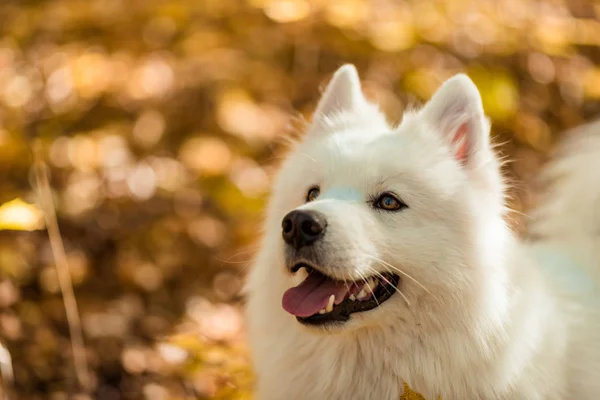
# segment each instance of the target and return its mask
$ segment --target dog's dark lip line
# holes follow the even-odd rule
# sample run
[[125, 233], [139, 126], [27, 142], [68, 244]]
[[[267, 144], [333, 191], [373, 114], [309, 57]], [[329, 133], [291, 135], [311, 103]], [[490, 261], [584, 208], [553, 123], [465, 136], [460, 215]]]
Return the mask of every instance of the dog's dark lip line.
[[304, 267], [307, 271], [309, 273], [316, 268], [312, 266], [309, 262], [304, 261], [300, 261], [295, 263], [289, 268], [290, 272], [295, 273]]
[[[328, 326], [341, 325], [350, 319], [350, 316], [355, 313], [367, 311], [377, 308], [386, 301], [393, 296], [400, 281], [400, 276], [393, 274], [384, 274], [390, 284], [384, 286], [380, 284], [375, 290], [374, 297], [366, 301], [354, 301], [346, 299], [334, 307], [333, 311], [325, 314], [316, 314], [309, 317], [295, 317], [299, 322], [305, 325], [316, 326]], [[302, 265], [298, 268], [303, 267], [311, 268], [310, 266]]]

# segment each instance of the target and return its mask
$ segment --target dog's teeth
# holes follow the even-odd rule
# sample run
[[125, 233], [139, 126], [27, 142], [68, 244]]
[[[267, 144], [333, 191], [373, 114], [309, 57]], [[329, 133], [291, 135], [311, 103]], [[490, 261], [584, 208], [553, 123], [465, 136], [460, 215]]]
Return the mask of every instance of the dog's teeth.
[[330, 312], [333, 311], [333, 307], [335, 300], [335, 295], [333, 294], [329, 297], [329, 301], [326, 308], [326, 312]]
[[308, 276], [309, 275], [307, 270], [305, 267], [301, 267], [293, 276], [292, 278], [296, 286], [303, 282]]
[[364, 286], [368, 294], [371, 294], [376, 287], [377, 285], [377, 280], [373, 278], [369, 278]]
[[319, 315], [320, 313], [321, 315], [326, 313], [327, 312], [326, 309], [322, 309], [319, 311]]
[[358, 300], [363, 300], [367, 298], [369, 294], [365, 289], [365, 287], [364, 286], [358, 294], [357, 297]]
[[306, 267], [302, 267], [297, 271], [297, 275], [303, 282], [308, 276], [309, 275], [307, 270]]
[[349, 297], [350, 300], [352, 301], [356, 301], [356, 296], [353, 294], [352, 293]]

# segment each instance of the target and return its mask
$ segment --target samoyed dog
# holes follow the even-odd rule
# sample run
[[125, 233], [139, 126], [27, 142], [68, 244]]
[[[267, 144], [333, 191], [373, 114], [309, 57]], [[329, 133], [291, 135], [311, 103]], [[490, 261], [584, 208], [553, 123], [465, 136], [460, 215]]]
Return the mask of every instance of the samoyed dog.
[[399, 400], [406, 384], [429, 400], [502, 399], [547, 399], [591, 400], [600, 398], [600, 135], [600, 123], [571, 132], [541, 176], [547, 187], [539, 207], [531, 215], [527, 239], [518, 238], [507, 226], [504, 187], [499, 162], [490, 143], [490, 128], [477, 87], [465, 74], [447, 80], [422, 108], [405, 114], [399, 126], [390, 126], [380, 111], [363, 96], [357, 70], [346, 64], [335, 73], [320, 101], [308, 131], [283, 162], [276, 179], [266, 217], [265, 234], [248, 280], [247, 318], [259, 400], [307, 399], [322, 400]]

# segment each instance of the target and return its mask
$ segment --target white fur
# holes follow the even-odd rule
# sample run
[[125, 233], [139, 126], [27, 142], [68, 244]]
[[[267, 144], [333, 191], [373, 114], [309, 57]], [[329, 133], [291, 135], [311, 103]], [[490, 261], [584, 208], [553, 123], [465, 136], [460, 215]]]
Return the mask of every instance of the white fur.
[[[563, 182], [554, 185], [545, 208], [541, 208], [532, 231], [542, 239], [518, 240], [505, 225], [504, 190], [498, 164], [489, 142], [489, 128], [476, 87], [464, 74], [448, 80], [422, 110], [407, 113], [398, 127], [390, 127], [375, 106], [364, 100], [355, 67], [345, 65], [335, 74], [318, 107], [312, 127], [281, 167], [267, 212], [264, 239], [248, 281], [248, 326], [260, 400], [291, 399], [368, 399], [399, 400], [405, 382], [428, 399], [529, 399], [595, 399], [600, 397], [600, 297], [596, 286], [600, 281], [600, 126], [593, 127], [595, 137], [586, 139], [587, 156], [578, 155], [583, 145], [572, 144], [546, 175], [559, 175]], [[427, 291], [403, 274], [400, 289], [410, 304], [397, 293], [375, 310], [355, 314], [342, 326], [327, 329], [307, 328], [281, 308], [282, 293], [299, 282], [284, 268], [284, 243], [281, 236], [281, 220], [287, 212], [299, 208], [319, 210], [327, 216], [328, 226], [323, 245], [323, 273], [350, 281], [378, 272], [393, 271], [386, 263], [401, 269], [426, 287]], [[387, 190], [395, 191], [410, 208], [394, 213], [373, 210], [367, 199]], [[466, 157], [459, 161], [453, 139], [462, 132], [466, 143]], [[304, 205], [305, 193], [313, 184], [321, 186], [321, 197]], [[360, 196], [339, 196], [340, 190]]]

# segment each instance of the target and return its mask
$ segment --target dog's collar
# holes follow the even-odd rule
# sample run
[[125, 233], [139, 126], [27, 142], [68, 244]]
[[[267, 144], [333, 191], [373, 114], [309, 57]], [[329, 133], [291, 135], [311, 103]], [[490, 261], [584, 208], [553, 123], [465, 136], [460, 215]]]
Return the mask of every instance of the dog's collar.
[[[401, 395], [400, 400], [426, 400], [422, 395], [416, 392], [412, 391], [408, 385], [404, 381], [404, 392], [402, 396]], [[437, 400], [441, 400], [441, 396], [438, 396]]]

